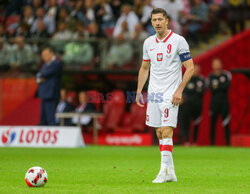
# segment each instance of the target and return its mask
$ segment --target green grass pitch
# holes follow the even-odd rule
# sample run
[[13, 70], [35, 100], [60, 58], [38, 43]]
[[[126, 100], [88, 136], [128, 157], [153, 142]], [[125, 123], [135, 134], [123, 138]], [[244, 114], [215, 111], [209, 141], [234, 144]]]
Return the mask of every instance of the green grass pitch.
[[[22, 193], [117, 193], [196, 193], [250, 193], [250, 149], [244, 148], [204, 147], [189, 147], [189, 148], [174, 146], [174, 160], [176, 172], [178, 179], [177, 183], [152, 184], [152, 181], [158, 172], [160, 165], [160, 153], [158, 147], [116, 147], [88, 146], [90, 147], [75, 149], [46, 149], [24, 148], [0, 148], [0, 193], [8, 194], [13, 193], [17, 194]], [[24, 181], [24, 177], [26, 170], [33, 166], [40, 166], [46, 169], [48, 176], [48, 183], [42, 188], [29, 188]]]

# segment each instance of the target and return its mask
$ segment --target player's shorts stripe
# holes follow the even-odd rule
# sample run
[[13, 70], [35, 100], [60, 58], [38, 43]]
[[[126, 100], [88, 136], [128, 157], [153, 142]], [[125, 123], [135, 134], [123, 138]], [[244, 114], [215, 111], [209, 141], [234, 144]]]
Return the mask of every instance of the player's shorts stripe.
[[179, 55], [182, 62], [184, 62], [190, 59], [191, 59], [191, 57], [190, 52], [187, 52]]
[[147, 62], [151, 60], [149, 59], [146, 60], [144, 59], [142, 60]]
[[173, 146], [171, 145], [162, 145], [161, 147], [161, 151], [167, 151], [172, 152], [173, 148]]

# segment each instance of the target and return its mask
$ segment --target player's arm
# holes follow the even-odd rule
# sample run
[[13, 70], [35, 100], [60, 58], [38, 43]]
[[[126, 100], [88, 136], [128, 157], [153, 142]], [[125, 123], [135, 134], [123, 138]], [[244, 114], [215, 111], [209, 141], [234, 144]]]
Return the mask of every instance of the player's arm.
[[182, 93], [188, 82], [191, 78], [194, 72], [194, 67], [193, 60], [191, 59], [188, 60], [183, 62], [182, 64], [185, 66], [186, 70], [183, 76], [182, 82], [180, 84], [173, 96], [172, 103], [172, 104], [177, 105], [181, 103], [182, 99]]
[[138, 80], [137, 90], [136, 99], [136, 104], [137, 102], [138, 106], [143, 107], [144, 105], [142, 104], [143, 100], [143, 97], [141, 93], [146, 82], [148, 78], [150, 66], [150, 62], [148, 59], [147, 61], [143, 60], [141, 67], [139, 71]]

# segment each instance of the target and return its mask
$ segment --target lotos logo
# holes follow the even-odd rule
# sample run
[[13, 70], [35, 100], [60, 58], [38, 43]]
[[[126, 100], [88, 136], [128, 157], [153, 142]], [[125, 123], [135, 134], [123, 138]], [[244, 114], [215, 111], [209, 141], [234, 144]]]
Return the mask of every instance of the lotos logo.
[[2, 135], [1, 140], [2, 138], [2, 143], [5, 144], [9, 144], [13, 142], [16, 136], [16, 132], [15, 131], [11, 131], [11, 128], [9, 129], [8, 130], [3, 132]]

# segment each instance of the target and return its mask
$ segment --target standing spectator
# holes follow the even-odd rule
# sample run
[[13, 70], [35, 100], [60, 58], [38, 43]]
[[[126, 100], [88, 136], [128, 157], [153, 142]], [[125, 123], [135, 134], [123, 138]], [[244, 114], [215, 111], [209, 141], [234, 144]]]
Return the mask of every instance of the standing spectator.
[[63, 7], [63, 9], [62, 7], [59, 11], [58, 18], [59, 21], [63, 21], [66, 22], [67, 26], [68, 29], [72, 31], [76, 30], [76, 27], [77, 23], [75, 19], [76, 18], [71, 17], [69, 14], [69, 13], [68, 9]]
[[38, 95], [41, 99], [42, 100], [41, 109], [41, 117], [40, 124], [43, 125], [54, 125], [56, 124], [55, 119], [55, 114], [57, 106], [60, 96], [60, 87], [62, 68], [62, 63], [56, 59], [54, 52], [51, 48], [45, 48], [42, 52], [42, 58], [44, 62], [44, 63], [41, 69], [37, 75], [38, 91]]
[[40, 19], [37, 23], [37, 27], [36, 31], [31, 34], [31, 38], [35, 39], [39, 41], [41, 39], [48, 38], [49, 36], [48, 31], [47, 33], [46, 27], [43, 21], [41, 20]]
[[201, 0], [191, 0], [190, 9], [190, 13], [187, 17], [187, 36], [193, 44], [197, 45], [199, 41], [199, 33], [202, 28], [204, 24], [204, 23], [208, 21], [208, 7], [206, 3]]
[[199, 129], [199, 125], [201, 120], [202, 108], [203, 95], [205, 91], [205, 82], [204, 78], [200, 74], [200, 66], [196, 64], [194, 66], [194, 73], [183, 92], [183, 104], [181, 104], [179, 113], [180, 123], [180, 129], [181, 137], [184, 137], [185, 145], [189, 145], [189, 140], [190, 126], [192, 119], [194, 122], [194, 131], [193, 144], [196, 144]]
[[95, 5], [93, 1], [91, 0], [86, 0], [84, 1], [83, 10], [84, 12], [86, 17], [90, 22], [94, 22], [95, 20], [95, 12], [94, 7]]
[[57, 0], [49, 0], [48, 9], [46, 15], [48, 17], [53, 18], [51, 19], [56, 20], [57, 13], [58, 11], [57, 4]]
[[129, 32], [134, 33], [136, 24], [140, 23], [139, 22], [139, 19], [135, 13], [131, 9], [131, 5], [127, 4], [124, 4], [122, 7], [122, 13], [118, 20], [117, 21], [113, 34], [114, 37], [117, 37], [122, 31], [122, 27], [124, 20], [127, 23]]
[[230, 116], [229, 107], [228, 90], [230, 85], [231, 79], [231, 73], [222, 69], [222, 64], [220, 60], [221, 59], [214, 59], [212, 62], [212, 67], [213, 71], [209, 76], [208, 80], [211, 93], [210, 112], [211, 120], [210, 133], [211, 141], [211, 145], [214, 145], [215, 141], [215, 132], [217, 120], [219, 115], [221, 115], [223, 120], [222, 124], [223, 124], [225, 132], [225, 136], [227, 145], [230, 145], [230, 130], [229, 126]]
[[45, 16], [45, 12], [44, 8], [41, 7], [36, 10], [36, 18], [31, 28], [31, 33], [34, 33], [37, 28], [37, 24], [39, 20], [42, 20], [44, 23], [46, 27], [49, 34], [50, 34], [54, 33], [55, 29], [55, 20], [52, 18], [48, 16]]
[[143, 13], [143, 8], [145, 3], [144, 0], [143, 1], [141, 0], [134, 0], [133, 9], [133, 10], [139, 18], [141, 18]]
[[115, 18], [116, 21], [120, 15], [121, 5], [122, 7], [122, 1], [120, 0], [112, 0], [110, 4], [112, 9], [113, 14]]
[[33, 11], [31, 6], [28, 5], [24, 7], [23, 16], [22, 21], [27, 24], [30, 26], [28, 27], [31, 27], [34, 21]]
[[31, 63], [34, 63], [34, 53], [31, 46], [30, 45], [25, 43], [25, 41], [24, 37], [20, 36], [19, 36], [15, 38], [15, 43], [12, 47], [12, 52], [10, 62], [12, 68], [14, 68], [24, 66], [29, 66], [34, 65]]
[[[60, 101], [57, 106], [56, 111], [56, 113], [61, 113], [72, 112], [74, 109], [74, 105], [68, 102], [67, 99], [67, 90], [64, 88], [63, 87], [60, 91]], [[64, 118], [64, 125], [66, 126], [70, 126], [71, 124], [71, 120], [70, 118], [66, 118], [65, 120]], [[62, 119], [56, 118], [56, 124], [59, 125], [61, 120]]]
[[95, 8], [96, 16], [96, 20], [98, 24], [101, 28], [103, 30], [108, 29], [106, 28], [114, 27], [115, 23], [114, 22], [114, 16], [111, 5], [109, 4], [107, 0], [100, 0], [98, 4], [97, 4]]
[[7, 44], [1, 36], [0, 39], [0, 60], [1, 58], [0, 63], [0, 71], [3, 68], [5, 68], [9, 66], [10, 60], [11, 48], [8, 43]]
[[[95, 110], [95, 108], [93, 104], [92, 103], [88, 103], [87, 100], [87, 96], [85, 91], [81, 91], [80, 93], [79, 91], [79, 104], [75, 110], [75, 112], [80, 113], [85, 113], [94, 112]], [[80, 119], [80, 124], [86, 127], [88, 127], [91, 123], [92, 119], [91, 116], [87, 116], [88, 115], [84, 116], [81, 116]], [[78, 117], [74, 117], [73, 119], [72, 117], [72, 123], [74, 124], [78, 124]]]
[[172, 26], [172, 30], [177, 33], [181, 34], [182, 31], [181, 26], [179, 23], [179, 20], [184, 13], [184, 4], [182, 0], [170, 0], [166, 1], [168, 2], [166, 9], [167, 12], [171, 19], [171, 21], [170, 25]]
[[71, 11], [70, 15], [80, 21], [86, 26], [88, 26], [91, 21], [87, 18], [84, 12], [83, 7], [83, 1], [81, 0], [77, 0], [73, 11]]
[[155, 34], [155, 31], [151, 23], [151, 12], [153, 9], [154, 8], [152, 4], [152, 0], [145, 0], [145, 4], [143, 8], [142, 19], [141, 17], [141, 22], [145, 27], [148, 33], [151, 35]]

